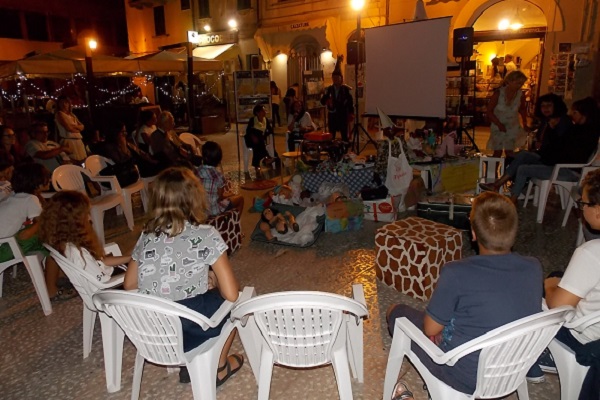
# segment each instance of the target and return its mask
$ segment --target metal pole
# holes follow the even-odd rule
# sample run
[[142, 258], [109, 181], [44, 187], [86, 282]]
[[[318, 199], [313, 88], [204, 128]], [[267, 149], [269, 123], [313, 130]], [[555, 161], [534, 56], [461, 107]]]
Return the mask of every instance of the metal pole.
[[87, 81], [88, 101], [88, 112], [92, 127], [94, 123], [94, 118], [96, 102], [95, 89], [95, 79], [93, 70], [92, 59], [92, 51], [89, 46], [89, 44], [86, 44], [86, 49], [85, 60]]
[[354, 108], [355, 118], [353, 132], [354, 138], [353, 136], [352, 140], [356, 145], [354, 150], [357, 155], [360, 154], [360, 139], [358, 127], [359, 127], [359, 112], [358, 89], [358, 70], [360, 58], [360, 50], [361, 28], [361, 14], [358, 10], [357, 19], [357, 28], [356, 32], [357, 50], [357, 57], [356, 62], [354, 66], [355, 71], [355, 100], [355, 110]]
[[187, 46], [187, 77], [188, 83], [187, 87], [188, 93], [188, 102], [187, 100], [188, 108], [188, 114], [189, 128], [191, 132], [197, 132], [198, 127], [196, 123], [195, 112], [194, 92], [193, 85], [193, 76], [194, 78], [193, 69], [193, 60], [192, 43], [188, 41]]

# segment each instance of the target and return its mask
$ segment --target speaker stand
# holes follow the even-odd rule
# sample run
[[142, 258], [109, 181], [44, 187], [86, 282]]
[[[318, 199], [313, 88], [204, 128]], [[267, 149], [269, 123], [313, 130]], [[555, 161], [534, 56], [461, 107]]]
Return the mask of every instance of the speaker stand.
[[460, 83], [459, 112], [459, 126], [457, 130], [457, 137], [458, 143], [462, 144], [462, 138], [463, 132], [472, 144], [472, 148], [477, 152], [481, 152], [475, 142], [474, 138], [470, 135], [468, 131], [464, 126], [463, 122], [464, 113], [463, 108], [463, 104], [465, 88], [464, 84], [465, 70], [465, 64], [469, 61], [470, 57], [461, 57], [460, 62]]
[[[354, 107], [355, 117], [354, 126], [352, 132], [352, 150], [358, 155], [371, 143], [377, 150], [377, 144], [360, 122], [359, 113], [358, 88], [358, 69], [361, 64], [354, 64], [355, 70], [355, 99], [354, 97], [355, 103]], [[367, 140], [361, 151], [360, 147], [360, 131], [366, 136]]]

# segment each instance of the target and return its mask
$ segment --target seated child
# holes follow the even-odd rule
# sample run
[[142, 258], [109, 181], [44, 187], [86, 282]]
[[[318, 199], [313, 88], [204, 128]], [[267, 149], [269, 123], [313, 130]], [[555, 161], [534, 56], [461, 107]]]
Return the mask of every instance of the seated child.
[[[474, 199], [470, 216], [473, 238], [479, 245], [480, 255], [449, 263], [443, 267], [435, 290], [424, 312], [402, 304], [390, 307], [387, 314], [389, 332], [393, 334], [396, 318], [406, 317], [427, 335], [445, 352], [449, 351], [498, 327], [541, 311], [542, 284], [542, 267], [537, 259], [510, 252], [516, 237], [518, 222], [517, 211], [508, 198], [496, 193], [485, 192]], [[460, 392], [471, 394], [475, 391], [479, 352], [473, 353], [461, 359], [453, 366], [435, 364], [417, 345], [411, 347], [431, 373], [439, 379]]]
[[[28, 255], [38, 252], [46, 256], [45, 263], [45, 279], [49, 296], [53, 300], [66, 300], [77, 295], [76, 291], [71, 287], [65, 278], [60, 278], [61, 272], [58, 266], [38, 238], [39, 223], [38, 218], [42, 212], [42, 198], [40, 193], [48, 189], [49, 183], [49, 172], [43, 165], [35, 163], [26, 163], [19, 166], [14, 170], [11, 181], [13, 192], [6, 198], [0, 202], [0, 237], [6, 237], [15, 236], [23, 254]], [[3, 244], [0, 248], [0, 262], [7, 261], [14, 257], [7, 244]]]
[[[87, 196], [75, 191], [60, 191], [50, 198], [40, 217], [40, 239], [51, 246], [76, 265], [81, 265], [84, 270], [96, 277], [99, 282], [108, 282], [113, 274], [124, 272], [126, 263], [130, 260], [131, 256], [106, 256], [93, 228], [89, 214], [90, 210], [90, 202]], [[112, 268], [116, 266], [120, 269]]]
[[294, 232], [299, 232], [299, 226], [296, 222], [294, 215], [288, 211], [282, 213], [278, 210], [274, 208], [269, 207], [262, 210], [260, 228], [264, 234], [268, 241], [277, 240], [272, 234], [271, 229], [275, 228], [278, 233], [282, 234], [286, 234], [291, 226]]
[[244, 200], [242, 196], [225, 193], [226, 179], [222, 172], [217, 169], [222, 160], [222, 149], [218, 143], [211, 141], [207, 141], [202, 147], [202, 154], [203, 164], [198, 169], [198, 174], [203, 184], [206, 194], [208, 202], [208, 212], [209, 216], [215, 216], [231, 209], [235, 209], [239, 211], [240, 215], [242, 214], [244, 205]]

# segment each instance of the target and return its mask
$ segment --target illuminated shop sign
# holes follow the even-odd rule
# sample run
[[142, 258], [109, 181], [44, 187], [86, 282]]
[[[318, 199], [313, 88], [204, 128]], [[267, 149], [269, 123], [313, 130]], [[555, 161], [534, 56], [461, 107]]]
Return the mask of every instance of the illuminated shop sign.
[[217, 32], [206, 34], [201, 34], [195, 31], [188, 31], [188, 41], [195, 44], [199, 46], [204, 46], [217, 45], [224, 44], [237, 43], [238, 41], [237, 31], [231, 31]]

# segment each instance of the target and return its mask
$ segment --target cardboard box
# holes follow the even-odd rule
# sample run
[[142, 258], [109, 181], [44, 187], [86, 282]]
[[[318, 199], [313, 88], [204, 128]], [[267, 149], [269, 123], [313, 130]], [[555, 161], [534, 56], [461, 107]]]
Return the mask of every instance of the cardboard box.
[[402, 196], [389, 196], [385, 199], [377, 200], [363, 200], [364, 214], [364, 219], [379, 222], [391, 222], [396, 220], [399, 204]]

